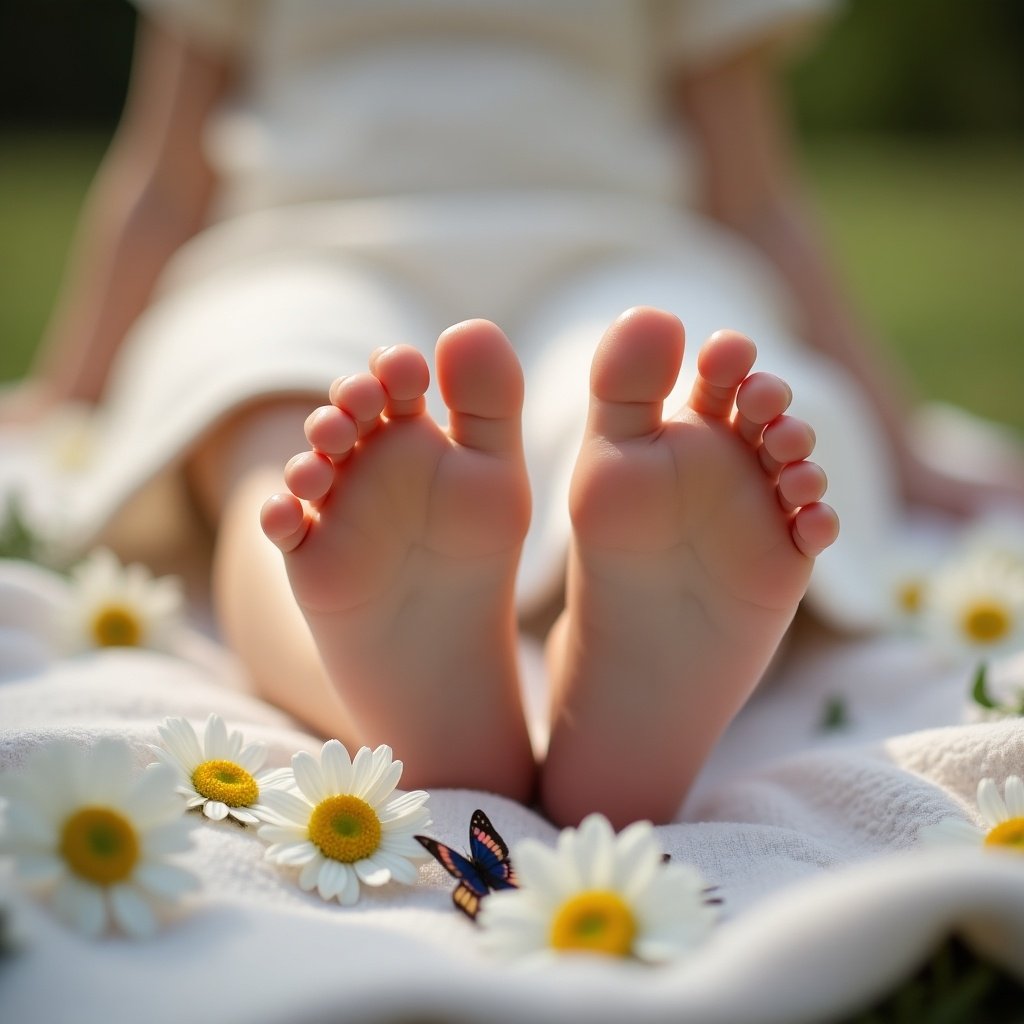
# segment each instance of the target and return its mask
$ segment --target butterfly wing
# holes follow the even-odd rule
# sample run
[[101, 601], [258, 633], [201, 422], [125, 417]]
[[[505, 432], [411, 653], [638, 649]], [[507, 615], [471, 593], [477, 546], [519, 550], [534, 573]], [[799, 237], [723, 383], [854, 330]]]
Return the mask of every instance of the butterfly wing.
[[473, 863], [482, 879], [489, 889], [499, 889], [516, 888], [518, 884], [516, 874], [511, 862], [507, 845], [482, 810], [478, 809], [473, 814], [470, 825], [470, 853]]
[[416, 839], [452, 877], [458, 880], [458, 884], [452, 894], [452, 899], [456, 906], [471, 918], [475, 920], [480, 901], [489, 891], [488, 885], [481, 872], [474, 863], [458, 852], [445, 844], [426, 836], [416, 835]]

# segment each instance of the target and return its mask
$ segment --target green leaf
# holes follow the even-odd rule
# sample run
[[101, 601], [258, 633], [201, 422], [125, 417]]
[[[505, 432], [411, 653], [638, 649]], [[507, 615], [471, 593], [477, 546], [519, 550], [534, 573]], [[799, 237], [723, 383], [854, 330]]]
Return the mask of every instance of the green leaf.
[[979, 665], [974, 677], [971, 693], [973, 701], [982, 707], [994, 710], [1005, 710], [992, 699], [987, 690], [987, 663], [983, 662]]

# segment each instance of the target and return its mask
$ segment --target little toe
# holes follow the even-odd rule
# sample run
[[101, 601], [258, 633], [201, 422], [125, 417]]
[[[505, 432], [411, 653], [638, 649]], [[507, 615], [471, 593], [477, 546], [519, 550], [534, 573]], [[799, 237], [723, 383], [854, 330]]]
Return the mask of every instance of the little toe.
[[261, 526], [265, 535], [283, 552], [287, 553], [295, 549], [305, 537], [310, 524], [310, 519], [301, 502], [292, 494], [276, 494], [269, 498], [262, 507], [260, 515]]
[[449, 432], [452, 440], [463, 446], [491, 453], [509, 452], [518, 453], [521, 449], [521, 417], [524, 393], [523, 373], [517, 356], [509, 340], [497, 326], [489, 321], [477, 319], [454, 325], [439, 336], [435, 355], [438, 383], [442, 397], [449, 411]]
[[839, 523], [838, 516], [830, 505], [819, 502], [801, 508], [793, 517], [791, 530], [794, 543], [801, 552], [811, 557], [815, 557], [831, 545], [839, 535]]
[[792, 391], [786, 382], [771, 373], [753, 373], [743, 381], [737, 392], [735, 426], [740, 436], [748, 443], [755, 446], [760, 442], [765, 427], [784, 413], [792, 402]]
[[425, 409], [425, 393], [429, 384], [430, 374], [426, 361], [419, 351], [408, 345], [397, 345], [375, 351], [370, 360], [371, 371], [381, 383], [386, 397], [385, 414], [390, 418], [420, 415]]
[[785, 465], [780, 472], [778, 483], [778, 492], [780, 503], [787, 512], [791, 512], [801, 507], [813, 504], [821, 500], [827, 490], [827, 479], [823, 470], [817, 464], [805, 461]]
[[670, 313], [647, 307], [637, 307], [627, 311], [608, 328], [595, 351], [590, 378], [591, 397], [587, 425], [591, 432], [614, 441], [623, 441], [644, 437], [661, 428], [664, 421], [664, 402], [675, 384], [682, 361], [685, 335], [682, 323]]
[[761, 464], [766, 473], [776, 477], [784, 465], [804, 460], [812, 453], [815, 442], [815, 434], [810, 425], [804, 421], [795, 417], [781, 416], [770, 423], [763, 431], [762, 443], [758, 453]]
[[695, 411], [706, 416], [723, 419], [728, 418], [732, 413], [738, 390], [754, 363], [756, 356], [756, 346], [750, 338], [732, 330], [720, 330], [711, 335], [701, 348], [697, 358], [697, 375], [689, 400], [689, 406]]
[[319, 500], [327, 494], [334, 480], [334, 466], [327, 456], [318, 452], [306, 452], [294, 456], [285, 467], [284, 474], [285, 482], [292, 494], [299, 498], [309, 501]]
[[306, 438], [313, 449], [327, 454], [335, 460], [348, 454], [355, 444], [359, 436], [359, 429], [354, 419], [346, 412], [334, 406], [320, 406], [306, 418], [304, 428]]

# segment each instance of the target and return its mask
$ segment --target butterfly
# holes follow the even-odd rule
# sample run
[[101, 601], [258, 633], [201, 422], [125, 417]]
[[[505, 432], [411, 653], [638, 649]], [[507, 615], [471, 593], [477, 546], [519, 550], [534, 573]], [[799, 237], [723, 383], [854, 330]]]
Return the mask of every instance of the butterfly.
[[473, 812], [469, 828], [469, 856], [464, 855], [435, 839], [417, 834], [415, 838], [458, 883], [451, 895], [456, 907], [475, 921], [482, 900], [493, 890], [517, 888], [518, 883], [515, 871], [509, 859], [508, 847], [482, 810], [478, 809]]

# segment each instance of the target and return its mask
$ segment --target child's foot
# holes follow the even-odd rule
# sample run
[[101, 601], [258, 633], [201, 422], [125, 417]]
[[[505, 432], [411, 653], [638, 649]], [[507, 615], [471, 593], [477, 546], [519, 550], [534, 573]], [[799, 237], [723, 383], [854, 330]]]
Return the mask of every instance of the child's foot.
[[717, 738], [757, 683], [790, 623], [807, 584], [814, 557], [836, 538], [838, 525], [833, 509], [819, 502], [825, 490], [824, 473], [807, 459], [815, 439], [806, 423], [782, 415], [791, 398], [787, 384], [768, 374], [749, 374], [756, 352], [751, 340], [731, 332], [715, 333], [699, 353], [697, 384], [682, 411], [663, 419], [663, 402], [676, 381], [683, 352], [683, 329], [674, 316], [648, 308], [626, 312], [606, 333], [593, 360], [588, 426], [573, 478], [570, 501], [574, 530], [567, 581], [567, 609], [548, 646], [553, 689], [552, 740], [541, 787], [546, 808], [558, 823], [576, 821], [588, 810], [602, 810], [619, 826], [637, 818], [670, 819]]
[[532, 786], [533, 762], [519, 700], [513, 587], [519, 556], [530, 513], [530, 500], [521, 444], [522, 373], [510, 343], [492, 323], [473, 320], [448, 329], [437, 343], [436, 368], [441, 393], [449, 411], [450, 426], [444, 431], [424, 410], [429, 368], [417, 350], [402, 346], [375, 352], [368, 372], [334, 382], [330, 402], [308, 418], [305, 430], [313, 451], [294, 457], [285, 471], [290, 494], [273, 496], [263, 507], [263, 531], [284, 553], [293, 593], [309, 624], [329, 675], [368, 746], [387, 742], [407, 764], [402, 784], [486, 788], [524, 799]]

